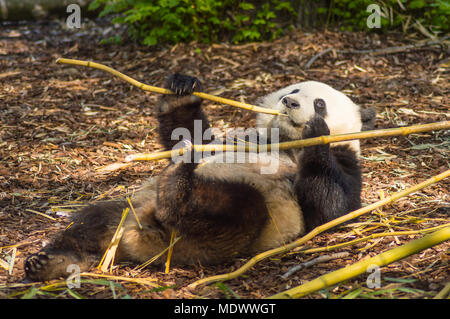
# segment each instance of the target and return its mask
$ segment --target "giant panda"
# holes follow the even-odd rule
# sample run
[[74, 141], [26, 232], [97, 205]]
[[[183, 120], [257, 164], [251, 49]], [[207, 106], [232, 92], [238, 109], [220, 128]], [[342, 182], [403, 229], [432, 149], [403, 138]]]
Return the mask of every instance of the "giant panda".
[[[201, 264], [218, 264], [237, 256], [244, 256], [285, 244], [315, 227], [360, 207], [361, 175], [359, 160], [359, 140], [326, 145], [313, 146], [298, 150], [262, 155], [256, 159], [234, 163], [223, 162], [221, 153], [211, 154], [199, 161], [180, 158], [172, 160], [158, 176], [147, 181], [131, 200], [143, 228], [139, 227], [133, 214], [129, 214], [125, 222], [125, 229], [114, 260], [144, 263], [168, 247], [173, 230], [181, 238], [173, 247], [172, 263], [180, 265]], [[261, 99], [260, 106], [278, 110], [282, 115], [278, 116], [263, 114], [257, 116], [258, 135], [270, 138], [276, 130], [280, 141], [315, 137], [324, 135], [357, 132], [374, 121], [374, 112], [363, 110], [342, 93], [323, 83], [308, 81], [286, 87]], [[67, 276], [67, 265], [77, 264], [82, 271], [94, 266], [105, 251], [119, 223], [122, 212], [129, 204], [125, 200], [105, 202], [91, 205], [74, 214], [73, 223], [39, 252], [28, 257], [24, 265], [27, 280], [41, 281]], [[166, 87], [176, 93], [161, 97], [155, 109], [159, 123], [160, 143], [168, 150], [179, 147], [180, 141], [173, 139], [172, 132], [177, 128], [185, 128], [194, 134], [194, 122], [200, 123], [202, 133], [209, 129], [210, 125], [201, 105], [201, 100], [190, 93], [202, 90], [201, 82], [196, 78], [180, 74], [168, 76]], [[262, 174], [262, 169], [274, 155], [278, 164], [276, 171], [269, 174]], [[186, 149], [193, 155], [199, 155], [185, 141]], [[160, 257], [153, 264], [163, 264], [166, 258]], [[202, 135], [201, 143], [211, 143]]]

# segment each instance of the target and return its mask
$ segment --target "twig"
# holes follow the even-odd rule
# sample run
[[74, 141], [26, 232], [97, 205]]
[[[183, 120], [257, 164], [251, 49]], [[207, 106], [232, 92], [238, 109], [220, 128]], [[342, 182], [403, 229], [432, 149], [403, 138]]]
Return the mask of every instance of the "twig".
[[421, 48], [427, 46], [438, 45], [436, 44], [442, 45], [443, 42], [449, 39], [449, 35], [445, 37], [437, 40], [433, 40], [422, 43], [405, 45], [406, 46], [399, 46], [389, 47], [381, 49], [359, 50], [341, 50], [335, 51], [338, 53], [365, 54], [378, 55], [400, 53], [415, 49]]
[[[162, 88], [148, 85], [140, 82], [116, 70], [105, 65], [89, 61], [85, 61], [72, 59], [58, 58], [56, 63], [72, 64], [73, 65], [85, 66], [102, 70], [110, 73], [141, 89], [143, 90], [150, 91], [155, 93], [168, 94], [173, 94], [175, 93], [167, 89]], [[193, 92], [192, 95], [198, 96], [198, 97], [216, 102], [233, 106], [256, 112], [269, 114], [276, 115], [287, 116], [272, 109], [257, 106], [224, 98], [216, 96], [201, 92]]]
[[[365, 139], [377, 137], [382, 137], [402, 135], [406, 135], [434, 130], [446, 129], [450, 128], [450, 121], [443, 121], [434, 123], [415, 125], [407, 127], [392, 128], [344, 134], [323, 136], [312, 138], [271, 144], [255, 145], [254, 144], [245, 146], [239, 145], [222, 145], [218, 144], [204, 145], [192, 145], [197, 152], [210, 152], [214, 151], [233, 152], [239, 151], [242, 152], [260, 152], [264, 151], [269, 152], [273, 149], [278, 150], [284, 150], [296, 148], [301, 148], [316, 145], [359, 139]], [[184, 148], [174, 150], [151, 153], [141, 153], [128, 155], [124, 161], [151, 160], [156, 160], [176, 157], [184, 153]]]
[[317, 264], [330, 261], [330, 260], [343, 258], [348, 256], [350, 254], [347, 252], [339, 252], [341, 253], [337, 253], [330, 255], [323, 255], [313, 259], [309, 261], [295, 266], [289, 269], [285, 274], [281, 276], [284, 280], [285, 279], [294, 273], [304, 268], [310, 267]]
[[314, 62], [320, 57], [333, 50], [331, 47], [330, 47], [319, 53], [313, 56], [307, 63], [304, 68], [305, 69], [309, 69]]
[[366, 272], [369, 266], [374, 265], [381, 267], [402, 259], [423, 250], [439, 244], [450, 239], [450, 227], [446, 227], [424, 237], [410, 242], [406, 244], [380, 254], [371, 258], [362, 260], [351, 265], [319, 277], [303, 285], [299, 286], [293, 288], [269, 297], [269, 299], [299, 298], [305, 296], [322, 289], [332, 286], [348, 279], [353, 278]]
[[[376, 55], [391, 54], [400, 53], [415, 49], [424, 48], [422, 47], [437, 45], [442, 45], [445, 41], [449, 39], [449, 35], [441, 39], [435, 39], [422, 43], [405, 45], [403, 46], [397, 46], [384, 48], [380, 49], [360, 50], [335, 50], [336, 53], [345, 54], [368, 54], [376, 56]], [[304, 69], [309, 69], [316, 60], [324, 55], [334, 49], [330, 47], [318, 53], [311, 58], [305, 65]], [[420, 28], [421, 24], [416, 27], [423, 33], [424, 28]]]
[[255, 256], [242, 266], [233, 272], [209, 277], [198, 280], [188, 286], [194, 288], [200, 285], [204, 285], [219, 281], [223, 281], [233, 279], [241, 275], [252, 267], [257, 263], [267, 258], [290, 251], [290, 250], [303, 244], [321, 233], [345, 222], [360, 216], [384, 205], [392, 203], [397, 200], [408, 195], [440, 181], [450, 176], [450, 169], [440, 174], [432, 177], [414, 186], [394, 194], [386, 198], [347, 214], [317, 227], [304, 236], [287, 245], [269, 250]]

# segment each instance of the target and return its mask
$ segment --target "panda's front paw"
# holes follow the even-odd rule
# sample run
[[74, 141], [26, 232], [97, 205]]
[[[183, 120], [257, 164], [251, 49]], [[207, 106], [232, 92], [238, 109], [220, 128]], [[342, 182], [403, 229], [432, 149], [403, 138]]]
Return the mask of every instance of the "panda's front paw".
[[202, 87], [201, 83], [197, 78], [177, 73], [176, 73], [168, 77], [166, 84], [166, 88], [174, 92], [178, 95], [182, 95], [182, 96], [191, 94], [195, 91], [201, 91]]
[[304, 139], [317, 137], [330, 134], [330, 131], [327, 124], [323, 118], [324, 117], [318, 116], [320, 115], [315, 115], [312, 119], [307, 122], [303, 130], [302, 134], [302, 138]]

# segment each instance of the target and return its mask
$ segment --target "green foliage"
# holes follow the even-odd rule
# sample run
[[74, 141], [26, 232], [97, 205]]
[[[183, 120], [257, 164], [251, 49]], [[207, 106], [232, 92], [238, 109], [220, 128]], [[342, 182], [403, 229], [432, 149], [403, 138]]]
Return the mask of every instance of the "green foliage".
[[381, 10], [381, 30], [393, 29], [397, 29], [409, 27], [416, 21], [434, 32], [440, 32], [442, 33], [450, 31], [450, 2], [447, 0], [354, 0], [331, 0], [329, 8], [322, 8], [322, 10], [329, 11], [330, 23], [339, 24], [342, 29], [351, 31], [354, 30], [367, 30], [367, 19], [373, 12], [367, 11], [367, 7], [371, 4], [378, 4]]
[[[298, 11], [304, 11], [307, 15], [312, 14], [310, 6], [305, 7], [306, 0], [287, 1], [283, 0], [126, 0], [93, 0], [90, 5], [90, 9], [101, 9], [101, 16], [114, 14], [113, 23], [127, 24], [130, 35], [134, 38], [149, 46], [161, 43], [173, 43], [195, 41], [207, 43], [222, 41], [229, 41], [236, 43], [254, 41], [271, 40], [279, 36], [296, 22]], [[314, 16], [327, 17], [327, 25], [338, 25], [341, 29], [350, 31], [357, 30], [370, 30], [367, 24], [368, 18], [373, 12], [366, 10], [370, 4], [378, 4], [381, 9], [381, 28], [376, 30], [408, 29], [417, 21], [431, 33], [442, 33], [450, 31], [450, 4], [448, 0], [328, 0], [328, 6], [316, 8]], [[122, 43], [119, 35], [101, 41], [105, 43]], [[317, 3], [313, 0], [309, 0], [312, 5]]]
[[[113, 22], [128, 25], [131, 36], [149, 46], [161, 43], [176, 43], [181, 41], [186, 42], [194, 40], [207, 43], [215, 42], [226, 39], [235, 43], [251, 41], [270, 40], [281, 34], [283, 26], [292, 24], [296, 15], [289, 1], [277, 0], [265, 1], [249, 0], [245, 2], [234, 0], [104, 0], [94, 0], [89, 7], [93, 10], [102, 8], [100, 15], [117, 14]], [[110, 42], [118, 42], [117, 38], [106, 40]], [[284, 19], [277, 19], [281, 13]]]

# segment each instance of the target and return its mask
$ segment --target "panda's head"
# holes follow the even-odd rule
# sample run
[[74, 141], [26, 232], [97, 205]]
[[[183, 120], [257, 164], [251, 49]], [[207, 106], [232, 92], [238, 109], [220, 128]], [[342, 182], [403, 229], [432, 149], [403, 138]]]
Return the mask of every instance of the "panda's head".
[[[361, 131], [362, 123], [361, 118], [360, 107], [354, 103], [344, 94], [323, 83], [314, 81], [308, 81], [292, 85], [264, 97], [260, 103], [264, 107], [274, 109], [288, 116], [276, 116], [259, 113], [257, 117], [257, 126], [261, 133], [267, 128], [279, 128], [280, 139], [281, 141], [301, 139], [304, 126], [316, 113], [324, 118], [330, 130], [330, 134], [341, 134]], [[350, 145], [359, 153], [359, 141], [345, 142]]]

